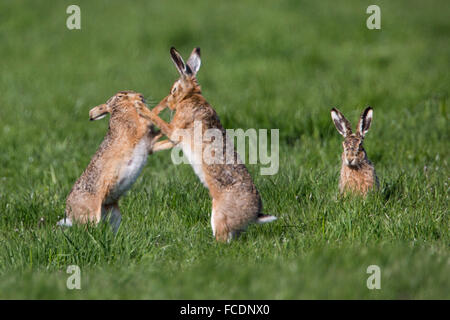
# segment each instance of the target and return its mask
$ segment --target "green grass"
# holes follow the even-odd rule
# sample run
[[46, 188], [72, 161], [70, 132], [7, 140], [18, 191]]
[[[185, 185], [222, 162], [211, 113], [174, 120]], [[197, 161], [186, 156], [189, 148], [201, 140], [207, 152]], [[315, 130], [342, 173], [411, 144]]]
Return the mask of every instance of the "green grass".
[[[65, 26], [69, 1], [3, 1], [0, 5], [0, 90], [0, 298], [92, 298], [197, 299], [402, 298], [450, 298], [449, 216], [448, 212], [449, 152], [448, 98], [450, 59], [450, 8], [446, 1], [380, 1], [382, 30], [372, 31], [365, 27], [367, 1], [263, 1], [199, 2], [195, 1], [159, 2], [138, 1], [125, 5], [118, 1], [81, 1], [82, 31], [69, 31]], [[212, 237], [209, 219], [211, 200], [189, 165], [173, 166], [169, 152], [154, 153], [131, 191], [120, 202], [123, 220], [117, 236], [106, 226], [62, 230], [54, 225], [63, 215], [66, 196], [104, 137], [108, 121], [88, 122], [88, 109], [103, 102], [119, 90], [130, 89], [141, 92], [154, 104], [166, 95], [177, 74], [167, 51], [173, 45], [186, 57], [195, 45], [202, 47], [202, 66], [198, 77], [205, 97], [214, 106], [226, 128], [280, 129], [280, 171], [274, 176], [259, 176], [259, 165], [248, 166], [261, 193], [266, 213], [278, 215], [277, 223], [252, 227], [238, 240], [230, 244], [217, 244]], [[354, 123], [366, 104], [374, 107], [374, 121], [365, 143], [369, 158], [374, 162], [381, 181], [381, 191], [365, 199], [339, 197], [337, 188], [342, 140], [331, 122], [329, 111], [335, 105]], [[74, 264], [81, 266], [81, 290], [66, 289], [66, 266]], [[368, 290], [366, 268], [373, 264], [381, 266], [381, 290]]]

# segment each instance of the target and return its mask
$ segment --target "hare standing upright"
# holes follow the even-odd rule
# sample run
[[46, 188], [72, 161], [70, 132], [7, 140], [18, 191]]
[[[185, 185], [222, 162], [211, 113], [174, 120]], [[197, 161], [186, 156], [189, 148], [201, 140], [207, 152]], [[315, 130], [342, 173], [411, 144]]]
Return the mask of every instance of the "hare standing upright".
[[91, 121], [101, 119], [110, 113], [109, 128], [106, 136], [84, 172], [76, 182], [67, 198], [65, 216], [58, 224], [62, 225], [71, 226], [73, 222], [83, 223], [92, 222], [97, 223], [110, 213], [110, 221], [115, 232], [119, 228], [121, 217], [118, 204], [119, 198], [130, 188], [139, 175], [146, 162], [149, 153], [171, 147], [167, 142], [155, 142], [163, 135], [156, 131], [150, 120], [140, 116], [137, 112], [134, 101], [144, 103], [143, 96], [132, 91], [121, 91], [109, 99], [106, 103], [93, 108], [89, 113]]
[[331, 116], [337, 130], [345, 139], [343, 143], [342, 163], [340, 175], [339, 189], [342, 194], [348, 191], [361, 194], [365, 196], [369, 190], [379, 186], [378, 180], [374, 166], [368, 158], [366, 152], [363, 147], [363, 140], [371, 125], [373, 114], [373, 108], [367, 107], [363, 112], [358, 123], [356, 134], [352, 132], [350, 123], [338, 109], [334, 108], [331, 111]]
[[[203, 184], [207, 187], [212, 198], [212, 206], [211, 223], [213, 234], [218, 241], [228, 241], [237, 236], [252, 222], [261, 223], [273, 221], [276, 217], [262, 214], [262, 204], [260, 196], [245, 165], [241, 162], [233, 146], [226, 148], [233, 142], [228, 140], [225, 132], [215, 111], [203, 97], [196, 76], [201, 64], [199, 48], [195, 48], [186, 64], [175, 48], [171, 48], [170, 52], [173, 61], [181, 77], [173, 85], [169, 95], [164, 99], [150, 112], [143, 104], [138, 102], [142, 107], [139, 111], [159, 127], [172, 143], [180, 145], [184, 154], [189, 160], [195, 172]], [[175, 110], [172, 122], [167, 123], [157, 116], [157, 113], [165, 107]], [[193, 141], [194, 134], [198, 127], [202, 137], [210, 133], [216, 133], [215, 140], [221, 140], [220, 144], [203, 137], [201, 141]], [[207, 156], [213, 156], [212, 161]]]

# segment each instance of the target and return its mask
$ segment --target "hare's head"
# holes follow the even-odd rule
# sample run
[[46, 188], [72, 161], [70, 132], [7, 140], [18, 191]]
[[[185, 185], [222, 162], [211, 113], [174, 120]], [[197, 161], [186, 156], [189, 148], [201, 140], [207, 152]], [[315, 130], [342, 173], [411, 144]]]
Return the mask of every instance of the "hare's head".
[[350, 167], [359, 167], [366, 157], [366, 153], [363, 147], [363, 143], [365, 135], [370, 128], [373, 116], [373, 110], [371, 107], [367, 107], [362, 113], [358, 123], [356, 133], [352, 133], [352, 131], [350, 123], [338, 109], [334, 108], [331, 111], [331, 116], [336, 128], [341, 135], [345, 138], [343, 144], [343, 160], [345, 164]]
[[104, 104], [95, 107], [90, 110], [89, 115], [91, 121], [95, 120], [99, 120], [105, 117], [109, 112], [111, 115], [115, 114], [119, 115], [126, 114], [130, 112], [137, 113], [134, 102], [137, 101], [144, 102], [144, 98], [142, 94], [131, 91], [120, 91], [112, 97]]
[[172, 111], [176, 105], [184, 99], [194, 94], [200, 94], [201, 90], [196, 78], [196, 75], [199, 70], [201, 64], [200, 53], [200, 48], [194, 48], [189, 58], [186, 63], [184, 61], [181, 56], [173, 46], [170, 50], [171, 57], [181, 77], [173, 84], [170, 93], [167, 97], [167, 104]]

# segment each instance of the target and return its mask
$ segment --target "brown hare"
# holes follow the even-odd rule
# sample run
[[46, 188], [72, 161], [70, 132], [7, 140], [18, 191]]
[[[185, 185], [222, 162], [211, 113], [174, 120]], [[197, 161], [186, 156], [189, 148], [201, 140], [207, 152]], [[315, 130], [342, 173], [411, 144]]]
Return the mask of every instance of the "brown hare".
[[340, 177], [339, 187], [341, 194], [348, 192], [365, 195], [375, 187], [378, 188], [379, 184], [374, 166], [368, 158], [365, 150], [363, 146], [364, 137], [370, 128], [373, 116], [373, 108], [367, 107], [361, 115], [358, 123], [356, 133], [352, 133], [351, 124], [338, 109], [332, 107], [331, 116], [337, 130], [345, 139], [343, 143], [342, 163]]
[[[169, 95], [165, 98], [150, 112], [143, 103], [137, 101], [137, 105], [143, 106], [138, 111], [155, 123], [174, 145], [179, 144], [200, 180], [209, 190], [212, 201], [211, 223], [213, 234], [218, 241], [228, 241], [237, 236], [251, 223], [263, 223], [273, 221], [276, 217], [262, 214], [262, 202], [258, 191], [246, 167], [239, 159], [238, 155], [233, 146], [225, 148], [233, 142], [229, 140], [216, 112], [203, 97], [196, 76], [201, 64], [199, 48], [195, 48], [186, 64], [179, 53], [172, 47], [170, 51], [171, 57], [181, 77], [173, 85]], [[200, 141], [194, 139], [196, 126], [200, 125], [202, 138], [212, 131], [218, 132], [218, 138], [224, 142], [218, 145], [209, 139], [204, 138]], [[172, 120], [169, 124], [156, 115], [166, 107], [176, 111]], [[211, 155], [220, 161], [209, 161], [205, 154]], [[224, 157], [231, 160], [225, 162]]]
[[87, 167], [75, 184], [67, 197], [65, 216], [57, 225], [71, 226], [73, 222], [82, 223], [97, 222], [108, 217], [115, 233], [120, 225], [121, 216], [118, 204], [119, 198], [130, 188], [139, 175], [146, 162], [148, 154], [157, 151], [170, 148], [173, 144], [165, 142], [155, 142], [163, 135], [156, 131], [151, 121], [138, 115], [134, 101], [144, 102], [142, 94], [131, 91], [121, 91], [112, 97], [104, 104], [95, 107], [89, 111], [90, 120], [98, 120], [110, 113], [109, 130], [103, 141]]

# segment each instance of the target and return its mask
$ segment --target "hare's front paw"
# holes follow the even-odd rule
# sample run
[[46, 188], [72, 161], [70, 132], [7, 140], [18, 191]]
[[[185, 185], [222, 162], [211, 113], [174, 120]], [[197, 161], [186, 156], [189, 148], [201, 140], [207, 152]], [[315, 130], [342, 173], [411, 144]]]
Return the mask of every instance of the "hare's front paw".
[[149, 120], [154, 120], [156, 116], [153, 112], [146, 107], [146, 106], [139, 102], [135, 102], [136, 112], [137, 110], [138, 115]]

